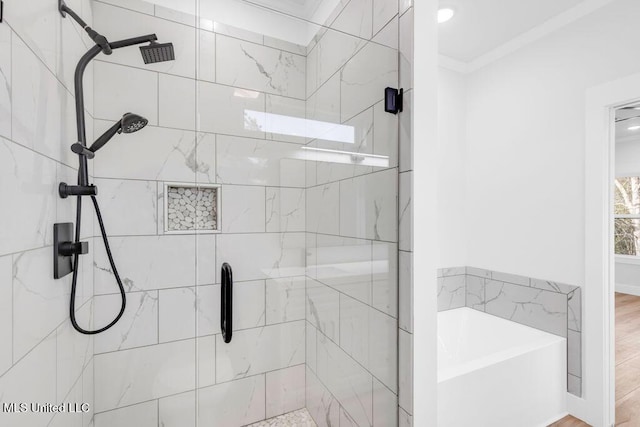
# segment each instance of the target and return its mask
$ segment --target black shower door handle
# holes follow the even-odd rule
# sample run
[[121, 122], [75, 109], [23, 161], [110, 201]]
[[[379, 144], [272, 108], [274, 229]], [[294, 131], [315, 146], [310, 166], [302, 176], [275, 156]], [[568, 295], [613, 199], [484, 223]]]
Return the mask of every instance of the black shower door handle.
[[223, 338], [225, 343], [229, 343], [232, 338], [233, 290], [233, 279], [231, 266], [227, 263], [223, 263], [221, 273], [222, 278], [221, 295], [221, 329]]

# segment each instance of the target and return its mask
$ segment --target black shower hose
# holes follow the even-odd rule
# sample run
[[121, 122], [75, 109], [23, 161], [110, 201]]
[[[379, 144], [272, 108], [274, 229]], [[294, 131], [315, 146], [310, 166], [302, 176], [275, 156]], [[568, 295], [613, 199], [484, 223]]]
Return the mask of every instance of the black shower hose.
[[[95, 196], [91, 196], [95, 212], [100, 226], [102, 237], [110, 265], [118, 285], [121, 296], [121, 308], [119, 313], [113, 321], [103, 328], [96, 330], [86, 330], [79, 326], [76, 320], [75, 313], [75, 305], [76, 293], [79, 265], [79, 254], [75, 254], [74, 259], [74, 265], [70, 301], [70, 317], [73, 327], [79, 332], [86, 335], [92, 335], [101, 333], [109, 329], [117, 323], [123, 315], [126, 307], [126, 297], [125, 290], [115, 264], [108, 240], [102, 217], [97, 200]], [[81, 222], [82, 197], [78, 196], [77, 201], [75, 240], [76, 244], [80, 242]]]

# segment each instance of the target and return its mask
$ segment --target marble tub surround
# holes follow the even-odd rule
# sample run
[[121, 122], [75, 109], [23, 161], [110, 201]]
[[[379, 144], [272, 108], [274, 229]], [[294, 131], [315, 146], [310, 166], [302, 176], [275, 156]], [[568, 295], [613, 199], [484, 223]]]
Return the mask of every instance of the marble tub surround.
[[468, 307], [564, 337], [567, 341], [567, 353], [568, 391], [577, 396], [582, 395], [582, 288], [577, 286], [472, 267], [441, 268], [438, 272], [438, 310], [443, 311], [463, 307]]

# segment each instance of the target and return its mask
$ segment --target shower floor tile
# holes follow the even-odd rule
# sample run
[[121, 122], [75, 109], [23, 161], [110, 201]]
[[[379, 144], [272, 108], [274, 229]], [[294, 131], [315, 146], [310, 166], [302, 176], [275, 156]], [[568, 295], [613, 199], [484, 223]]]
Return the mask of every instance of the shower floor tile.
[[317, 427], [316, 423], [313, 420], [307, 409], [300, 409], [302, 410], [295, 411], [252, 424], [246, 427]]

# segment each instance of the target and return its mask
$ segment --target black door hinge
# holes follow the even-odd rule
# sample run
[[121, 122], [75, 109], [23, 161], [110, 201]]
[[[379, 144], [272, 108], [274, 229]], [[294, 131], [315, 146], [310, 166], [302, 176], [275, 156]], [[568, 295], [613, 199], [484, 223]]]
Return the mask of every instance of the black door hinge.
[[0, 0], [0, 23], [4, 22], [3, 21], [3, 14], [4, 4], [3, 0]]
[[398, 89], [387, 87], [385, 90], [385, 111], [392, 114], [397, 114], [403, 111], [403, 94], [404, 90], [402, 88], [398, 90]]

